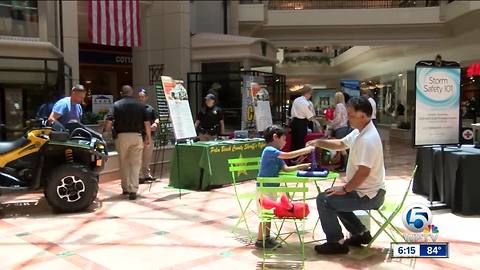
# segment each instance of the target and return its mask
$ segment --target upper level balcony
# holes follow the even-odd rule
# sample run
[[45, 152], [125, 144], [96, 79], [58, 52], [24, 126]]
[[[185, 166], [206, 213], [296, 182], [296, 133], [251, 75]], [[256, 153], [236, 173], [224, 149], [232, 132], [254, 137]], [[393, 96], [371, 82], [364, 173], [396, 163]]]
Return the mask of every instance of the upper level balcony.
[[273, 10], [297, 10], [320, 9], [365, 9], [388, 8], [400, 8], [423, 7], [439, 6], [440, 2], [439, 0], [427, 0], [423, 1], [417, 0], [375, 0], [353, 1], [318, 0], [314, 1], [268, 1], [268, 9]]
[[480, 14], [480, 1], [414, 0], [333, 1], [327, 0], [292, 1], [266, 1], [253, 0], [240, 2], [239, 11], [240, 35], [266, 38], [279, 47], [310, 47], [326, 45], [390, 45], [437, 41], [454, 37], [457, 33], [468, 29], [463, 28], [469, 22], [477, 21]]

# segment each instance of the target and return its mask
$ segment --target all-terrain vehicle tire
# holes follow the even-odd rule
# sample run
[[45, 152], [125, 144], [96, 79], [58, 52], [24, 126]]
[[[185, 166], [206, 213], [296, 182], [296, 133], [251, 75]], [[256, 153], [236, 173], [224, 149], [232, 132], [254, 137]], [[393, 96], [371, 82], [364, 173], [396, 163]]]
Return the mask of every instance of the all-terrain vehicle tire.
[[89, 169], [84, 166], [77, 164], [66, 164], [53, 169], [53, 171], [45, 182], [44, 192], [46, 199], [51, 207], [58, 212], [75, 212], [84, 210], [90, 206], [96, 198], [98, 191], [98, 185], [97, 178], [91, 173]]

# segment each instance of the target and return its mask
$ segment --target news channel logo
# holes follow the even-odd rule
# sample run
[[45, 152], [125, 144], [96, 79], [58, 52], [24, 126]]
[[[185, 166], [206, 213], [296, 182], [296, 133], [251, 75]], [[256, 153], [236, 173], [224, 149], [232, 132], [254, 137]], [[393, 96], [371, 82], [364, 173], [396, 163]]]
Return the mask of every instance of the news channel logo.
[[432, 212], [426, 205], [419, 203], [415, 203], [407, 206], [403, 212], [402, 219], [404, 226], [414, 234], [405, 234], [404, 236], [407, 241], [412, 242], [422, 240], [426, 242], [430, 239], [435, 242], [438, 237], [439, 229], [438, 227], [432, 224], [433, 218]]

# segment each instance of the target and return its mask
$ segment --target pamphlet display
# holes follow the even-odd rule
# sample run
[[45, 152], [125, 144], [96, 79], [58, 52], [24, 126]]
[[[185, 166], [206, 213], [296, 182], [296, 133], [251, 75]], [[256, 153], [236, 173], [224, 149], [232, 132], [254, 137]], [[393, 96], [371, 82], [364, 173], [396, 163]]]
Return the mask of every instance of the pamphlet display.
[[420, 62], [416, 67], [416, 105], [415, 109], [414, 142], [414, 146], [441, 145], [450, 145], [459, 143], [460, 135], [460, 81], [461, 71], [459, 65], [449, 66], [441, 66], [427, 65]]
[[187, 91], [182, 84], [182, 82], [175, 80], [170, 77], [166, 76], [161, 76], [164, 93], [167, 101], [170, 114], [170, 118], [173, 125], [174, 132], [176, 140], [181, 139], [192, 138], [197, 136], [192, 116], [188, 99]]

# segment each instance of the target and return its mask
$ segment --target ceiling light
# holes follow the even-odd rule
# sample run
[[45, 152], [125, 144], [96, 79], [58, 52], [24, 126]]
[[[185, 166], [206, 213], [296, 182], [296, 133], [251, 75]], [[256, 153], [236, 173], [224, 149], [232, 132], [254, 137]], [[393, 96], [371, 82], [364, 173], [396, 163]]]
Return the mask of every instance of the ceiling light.
[[93, 82], [90, 80], [85, 81], [86, 84], [91, 84]]
[[401, 73], [399, 73], [398, 76], [401, 77], [404, 75]]

